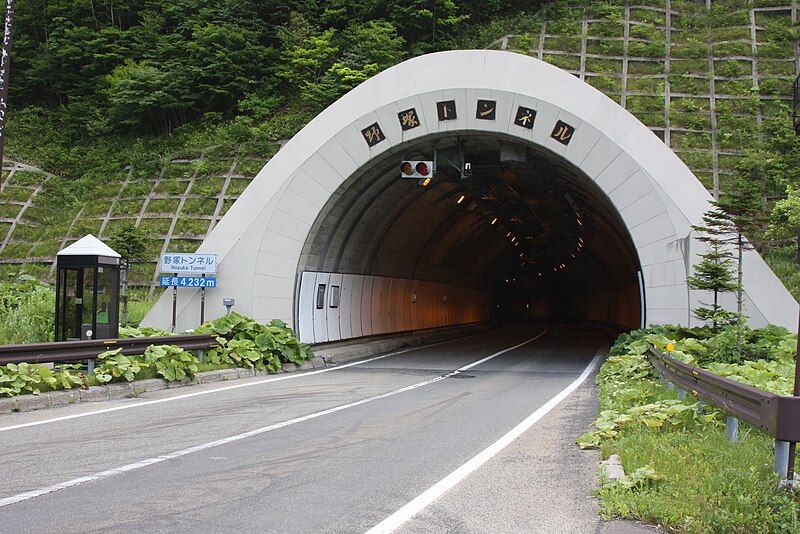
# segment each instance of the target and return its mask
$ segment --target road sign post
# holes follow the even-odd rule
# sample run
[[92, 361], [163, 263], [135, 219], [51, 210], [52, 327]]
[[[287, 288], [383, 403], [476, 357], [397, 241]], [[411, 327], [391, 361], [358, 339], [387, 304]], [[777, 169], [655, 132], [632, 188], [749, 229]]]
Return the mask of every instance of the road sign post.
[[176, 323], [177, 301], [177, 286], [173, 286], [172, 310], [172, 319], [170, 332], [174, 333], [176, 329]]
[[[205, 295], [206, 286], [204, 282], [201, 286], [200, 299], [201, 297], [200, 306], [200, 324], [202, 325], [204, 322]], [[205, 279], [206, 274], [202, 274], [202, 278]]]
[[[800, 135], [800, 75], [798, 75], [793, 85], [793, 101], [792, 112], [793, 124], [796, 135]], [[795, 360], [795, 373], [793, 391], [794, 396], [800, 395], [800, 354], [800, 314], [798, 320], [798, 339]], [[789, 484], [793, 484], [794, 474], [794, 468], [796, 452], [796, 442], [790, 442], [788, 447], [787, 456], [787, 464], [786, 477]], [[797, 229], [797, 264], [800, 265], [800, 226]], [[778, 443], [776, 441], [776, 458], [777, 456], [777, 447]]]

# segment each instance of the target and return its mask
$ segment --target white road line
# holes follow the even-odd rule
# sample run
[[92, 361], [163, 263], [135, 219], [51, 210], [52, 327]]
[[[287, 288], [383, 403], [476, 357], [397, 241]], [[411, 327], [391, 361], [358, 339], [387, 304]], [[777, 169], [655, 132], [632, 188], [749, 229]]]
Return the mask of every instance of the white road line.
[[560, 403], [582, 384], [597, 366], [602, 357], [602, 353], [598, 353], [576, 380], [527, 417], [515, 427], [489, 446], [391, 515], [369, 530], [366, 534], [387, 534], [393, 532], [424, 509], [430, 505], [514, 441]]
[[417, 350], [421, 350], [455, 341], [462, 338], [457, 338], [426, 345], [413, 347], [370, 358], [319, 370], [289, 374], [279, 376], [251, 382], [237, 384], [164, 398], [140, 402], [69, 415], [12, 425], [0, 428], [1, 432], [30, 427], [113, 412], [186, 399], [199, 396], [217, 393], [231, 390], [256, 386], [272, 382], [302, 378], [324, 373], [343, 369], [398, 355]]
[[546, 328], [543, 332], [521, 343], [502, 350], [443, 375], [388, 392], [299, 417], [270, 425], [239, 434], [125, 465], [38, 489], [0, 499], [0, 508], [61, 490], [80, 485], [89, 482], [100, 480], [155, 464], [263, 434], [275, 430], [389, 397], [435, 383], [458, 374], [510, 351], [519, 348], [536, 340], [546, 334]]

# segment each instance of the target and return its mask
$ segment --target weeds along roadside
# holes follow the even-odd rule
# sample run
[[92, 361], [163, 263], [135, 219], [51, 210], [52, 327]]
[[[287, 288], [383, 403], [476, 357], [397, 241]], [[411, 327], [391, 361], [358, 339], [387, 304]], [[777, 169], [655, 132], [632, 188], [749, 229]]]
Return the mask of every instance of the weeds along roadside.
[[800, 501], [790, 493], [778, 487], [778, 480], [772, 469], [772, 439], [753, 427], [742, 424], [739, 440], [732, 445], [725, 440], [723, 412], [701, 404], [689, 394], [683, 401], [674, 391], [668, 390], [645, 356], [648, 342], [663, 350], [671, 349], [674, 357], [760, 388], [785, 394], [793, 372], [795, 337], [780, 327], [744, 331], [740, 345], [731, 344], [732, 328], [713, 335], [708, 330], [658, 326], [622, 335], [614, 345], [597, 378], [600, 400], [599, 416], [588, 433], [576, 440], [582, 448], [599, 448], [603, 459], [618, 453], [627, 474], [624, 478], [611, 482], [601, 472], [601, 485], [597, 492], [603, 518], [617, 517], [643, 520], [676, 532], [800, 532]]

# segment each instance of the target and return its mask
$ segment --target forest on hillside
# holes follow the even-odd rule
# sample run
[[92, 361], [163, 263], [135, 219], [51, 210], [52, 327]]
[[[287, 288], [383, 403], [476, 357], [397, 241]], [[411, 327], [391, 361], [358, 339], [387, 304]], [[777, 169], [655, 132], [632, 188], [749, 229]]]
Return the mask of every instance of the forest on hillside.
[[453, 47], [467, 27], [485, 24], [503, 13], [519, 8], [522, 2], [503, 2], [499, 0], [328, 1], [298, 0], [230, 0], [212, 3], [195, 0], [160, 1], [144, 0], [32, 0], [18, 3], [14, 32], [13, 70], [10, 100], [15, 108], [35, 106], [46, 111], [57, 110], [64, 120], [82, 128], [87, 136], [118, 132], [167, 133], [212, 111], [226, 117], [240, 113], [256, 120], [266, 117], [291, 100], [311, 110], [320, 109], [368, 77], [408, 57]]
[[[405, 59], [433, 51], [461, 48], [505, 47], [541, 58], [575, 74], [617, 100], [668, 143], [708, 188], [712, 169], [726, 201], [733, 201], [749, 222], [747, 235], [796, 295], [800, 295], [800, 272], [794, 264], [794, 229], [800, 222], [800, 143], [792, 132], [787, 99], [796, 64], [789, 56], [798, 55], [798, 27], [782, 0], [715, 0], [708, 5], [688, 0], [672, 0], [668, 19], [665, 0], [645, 0], [633, 6], [621, 0], [591, 0], [568, 2], [477, 0], [366, 0], [362, 2], [301, 0], [201, 2], [197, 0], [27, 0], [16, 7], [7, 134], [7, 160], [29, 163], [53, 175], [45, 183], [22, 171], [14, 174], [27, 189], [9, 188], [3, 229], [9, 228], [0, 258], [15, 265], [26, 258], [46, 259], [77, 232], [111, 230], [127, 216], [150, 235], [154, 254], [174, 232], [199, 240], [274, 151], [327, 105], [369, 77]], [[234, 190], [195, 187], [184, 212], [179, 209], [190, 175], [220, 180], [230, 167], [240, 182]], [[38, 194], [31, 210], [20, 208], [34, 194]], [[171, 194], [148, 203], [146, 196]], [[630, 68], [622, 74], [623, 55]], [[187, 240], [181, 245], [188, 249], [197, 243]], [[129, 178], [142, 183], [122, 185]]]

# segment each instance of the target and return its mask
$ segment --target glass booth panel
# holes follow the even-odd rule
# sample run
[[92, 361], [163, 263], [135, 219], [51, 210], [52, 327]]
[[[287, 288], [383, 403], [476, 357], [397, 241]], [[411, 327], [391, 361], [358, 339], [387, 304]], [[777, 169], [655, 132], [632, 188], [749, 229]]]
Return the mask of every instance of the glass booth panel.
[[90, 339], [94, 338], [94, 322], [93, 318], [95, 307], [94, 280], [94, 267], [85, 267], [83, 271], [81, 290], [82, 303], [81, 310], [81, 339]]
[[97, 272], [97, 290], [96, 297], [97, 301], [96, 316], [96, 334], [94, 337], [98, 339], [116, 337], [117, 332], [112, 331], [117, 323], [117, 319], [116, 314], [118, 309], [116, 300], [117, 296], [116, 288], [117, 284], [117, 270], [106, 267], [98, 267]]
[[58, 325], [57, 340], [75, 340], [80, 339], [80, 308], [82, 305], [82, 300], [78, 290], [79, 288], [79, 280], [81, 272], [77, 269], [64, 269], [59, 271], [60, 281], [60, 307], [58, 319]]

